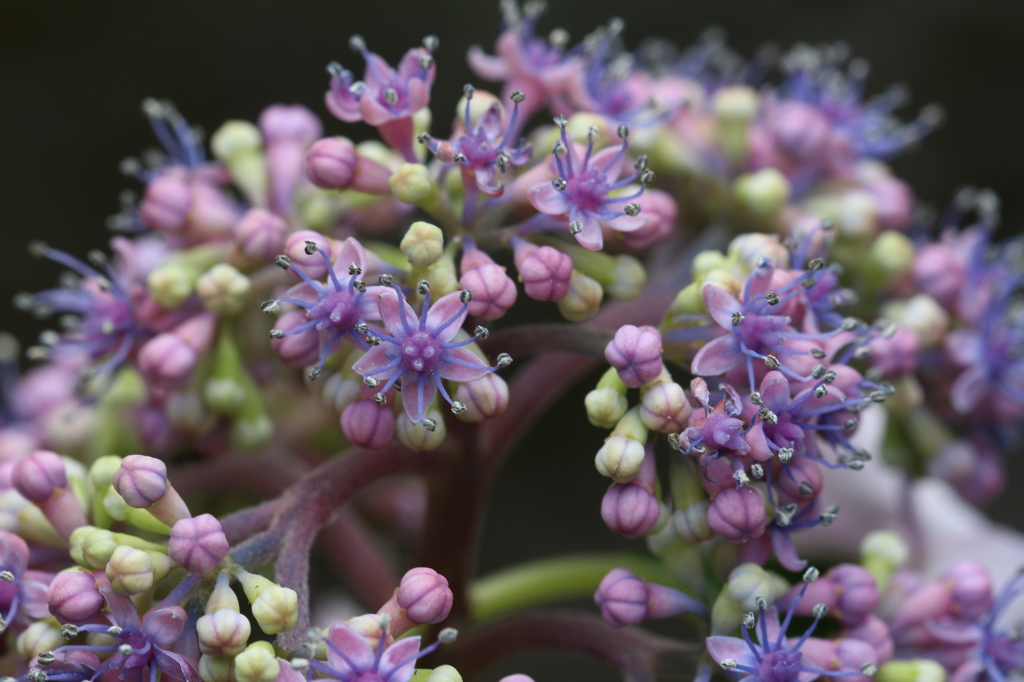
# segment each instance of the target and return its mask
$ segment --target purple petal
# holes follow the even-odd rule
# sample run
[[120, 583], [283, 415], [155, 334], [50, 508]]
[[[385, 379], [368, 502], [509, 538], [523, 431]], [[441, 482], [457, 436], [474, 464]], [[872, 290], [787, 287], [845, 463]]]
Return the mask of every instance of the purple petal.
[[499, 105], [496, 103], [490, 106], [479, 121], [479, 126], [490, 140], [495, 140], [502, 133], [501, 116]]
[[599, 221], [587, 213], [581, 216], [583, 226], [581, 232], [575, 235], [576, 240], [580, 245], [589, 250], [596, 251], [600, 250], [603, 246], [603, 235]]
[[421, 62], [426, 53], [422, 48], [412, 48], [406, 52], [400, 61], [397, 70], [399, 78], [403, 81], [408, 81], [412, 79], [418, 79], [420, 75], [424, 72]]
[[[621, 146], [616, 146], [603, 149], [592, 156], [589, 164], [589, 168], [596, 168], [604, 171], [610, 181], [613, 182], [617, 180], [621, 174], [623, 165], [626, 155], [620, 154]], [[607, 171], [605, 168], [617, 155], [618, 158]]]
[[714, 636], [706, 638], [706, 647], [713, 660], [719, 664], [726, 659], [731, 659], [742, 665], [757, 668], [757, 661], [747, 644], [741, 638], [720, 636]]
[[808, 561], [800, 559], [788, 532], [776, 529], [771, 532], [772, 545], [776, 557], [780, 564], [788, 570], [795, 572], [801, 572], [806, 566]]
[[397, 350], [390, 344], [382, 345], [373, 347], [362, 356], [352, 367], [353, 371], [362, 376], [370, 375], [380, 379], [389, 379], [399, 368], [397, 367], [392, 369], [378, 374], [376, 373], [380, 368], [385, 366], [393, 360]]
[[167, 647], [176, 641], [181, 635], [187, 621], [187, 616], [184, 610], [177, 606], [171, 606], [150, 611], [143, 617], [142, 630], [158, 647]]
[[730, 333], [716, 339], [704, 345], [695, 356], [691, 365], [691, 372], [696, 375], [707, 376], [714, 376], [722, 374], [739, 364], [742, 360], [742, 356], [736, 336]]
[[702, 291], [706, 307], [710, 316], [723, 328], [731, 330], [733, 326], [732, 322], [733, 314], [742, 310], [742, 306], [737, 299], [727, 292], [711, 284], [706, 284]]
[[336, 265], [335, 269], [340, 279], [348, 275], [348, 269], [353, 263], [360, 269], [365, 272], [367, 267], [365, 250], [359, 242], [353, 238], [349, 237], [344, 241], [341, 251], [336, 260]]
[[[342, 622], [338, 621], [331, 624], [328, 636], [327, 656], [331, 667], [340, 673], [345, 680], [350, 676], [371, 670], [375, 657], [372, 649], [365, 639]], [[357, 670], [353, 670], [352, 666], [356, 666]]]
[[445, 349], [444, 354], [465, 362], [474, 364], [477, 368], [472, 368], [449, 362], [444, 362], [439, 368], [439, 374], [442, 378], [458, 382], [466, 382], [481, 378], [490, 373], [490, 368], [486, 366], [480, 358], [466, 348]]
[[129, 599], [113, 593], [109, 587], [101, 588], [101, 593], [105, 601], [110, 612], [110, 616], [115, 624], [123, 628], [131, 628], [137, 630], [141, 629], [141, 627], [138, 614], [133, 602]]
[[643, 215], [632, 216], [626, 215], [621, 215], [610, 220], [602, 221], [603, 225], [617, 231], [626, 233], [638, 230], [645, 226], [647, 222], [647, 217]]
[[0, 566], [9, 571], [18, 579], [24, 573], [28, 565], [29, 553], [28, 547], [24, 540], [15, 534], [0, 530]]
[[389, 646], [382, 656], [379, 671], [385, 682], [407, 682], [411, 677], [415, 668], [416, 656], [419, 651], [420, 637], [416, 636], [402, 639]]
[[533, 207], [542, 213], [550, 215], [562, 215], [570, 211], [570, 203], [566, 193], [555, 188], [549, 180], [532, 186], [528, 193], [528, 198]]
[[346, 89], [335, 89], [333, 87], [325, 93], [325, 104], [328, 109], [334, 116], [343, 121], [352, 123], [360, 121], [362, 117], [360, 113], [359, 104], [359, 100]]
[[446, 295], [439, 299], [432, 305], [427, 314], [426, 327], [429, 333], [442, 343], [448, 342], [458, 333], [468, 314], [468, 307], [460, 300], [461, 292], [456, 291]]
[[413, 423], [421, 423], [426, 412], [436, 395], [437, 391], [437, 386], [432, 376], [421, 373], [409, 373], [403, 380], [403, 400], [406, 414]]
[[960, 374], [954, 383], [950, 391], [950, 397], [953, 408], [960, 414], [969, 413], [985, 396], [988, 391], [988, 383], [986, 373], [982, 367], [971, 367]]
[[773, 370], [767, 373], [760, 385], [760, 392], [763, 406], [777, 413], [784, 411], [789, 405], [791, 401], [791, 393], [789, 384], [787, 379], [781, 372]]
[[[407, 95], [408, 109], [409, 113], [413, 113], [417, 112], [429, 103], [430, 95], [430, 89], [428, 84], [421, 80], [417, 79], [413, 79], [409, 81], [407, 88]], [[433, 72], [433, 66], [431, 72]]]
[[[48, 584], [37, 580], [33, 580], [26, 577], [20, 581], [20, 610], [31, 618], [37, 619], [50, 616], [47, 599]], [[33, 570], [28, 573], [35, 573]]]
[[374, 126], [380, 126], [396, 118], [396, 116], [376, 100], [373, 96], [368, 93], [359, 100], [359, 110], [363, 120], [368, 124]]
[[392, 68], [383, 58], [376, 54], [371, 52], [364, 52], [363, 56], [366, 61], [366, 68], [364, 74], [364, 80], [371, 90], [383, 89], [389, 87], [395, 78], [396, 74]]
[[402, 296], [401, 304], [404, 308], [406, 325], [402, 325], [402, 319], [398, 293], [391, 289], [382, 288], [378, 295], [378, 302], [380, 318], [393, 336], [403, 337], [414, 332], [417, 325], [417, 314]]
[[[778, 608], [772, 605], [767, 611], [761, 614], [760, 618], [764, 619], [767, 633], [767, 642], [760, 642], [762, 646], [773, 645], [778, 639], [781, 629]], [[756, 630], [760, 639], [761, 628], [760, 623]]]
[[184, 656], [158, 648], [155, 652], [155, 661], [158, 668], [169, 676], [189, 682], [199, 682], [201, 679], [197, 665], [194, 661]]
[[480, 77], [489, 81], [505, 81], [508, 77], [508, 70], [505, 60], [500, 57], [489, 55], [484, 52], [480, 46], [474, 45], [469, 50], [467, 54], [467, 61], [471, 69]]

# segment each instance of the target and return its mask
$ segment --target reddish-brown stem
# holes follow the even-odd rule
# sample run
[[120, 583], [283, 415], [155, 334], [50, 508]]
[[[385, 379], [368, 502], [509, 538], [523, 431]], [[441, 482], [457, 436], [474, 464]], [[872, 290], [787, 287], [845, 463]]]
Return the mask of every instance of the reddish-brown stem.
[[347, 508], [336, 509], [333, 522], [322, 530], [317, 547], [326, 558], [330, 567], [349, 585], [357, 599], [370, 610], [375, 610], [390, 598], [399, 583], [400, 577], [392, 561], [380, 549], [376, 540], [364, 525], [359, 517]]
[[539, 611], [506, 618], [459, 636], [458, 642], [442, 652], [445, 662], [454, 666], [466, 680], [476, 680], [504, 661], [529, 652], [552, 650], [579, 654], [610, 664], [619, 670], [626, 682], [653, 682], [660, 679], [693, 680], [700, 647], [696, 644], [662, 637], [637, 628], [616, 629], [607, 624], [598, 616], [584, 613], [560, 611]]

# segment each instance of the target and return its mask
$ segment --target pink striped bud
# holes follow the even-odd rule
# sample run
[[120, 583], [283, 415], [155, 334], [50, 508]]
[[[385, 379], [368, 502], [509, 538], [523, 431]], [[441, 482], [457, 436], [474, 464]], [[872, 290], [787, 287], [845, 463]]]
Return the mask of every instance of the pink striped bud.
[[16, 463], [12, 473], [12, 483], [21, 495], [32, 502], [43, 502], [52, 497], [57, 490], [66, 488], [68, 484], [64, 462], [58, 454], [49, 451], [39, 450], [28, 457]]
[[373, 400], [366, 399], [355, 402], [346, 407], [341, 416], [341, 426], [346, 438], [356, 445], [370, 449], [379, 449], [390, 443], [394, 436], [395, 428], [395, 414], [389, 405], [378, 406]]
[[406, 611], [408, 619], [414, 624], [434, 624], [443, 621], [448, 615], [452, 607], [453, 594], [445, 578], [432, 569], [424, 567], [410, 569], [403, 577], [397, 593], [397, 605]]
[[537, 246], [518, 238], [513, 238], [514, 260], [526, 293], [531, 298], [541, 301], [557, 301], [563, 298], [568, 292], [573, 269], [573, 263], [570, 257], [550, 246]]
[[174, 523], [169, 543], [169, 554], [172, 560], [190, 572], [200, 574], [206, 574], [215, 569], [228, 554], [229, 544], [218, 520], [210, 514], [203, 514], [193, 518], [184, 518]]
[[188, 383], [200, 357], [208, 351], [216, 333], [217, 317], [208, 313], [201, 313], [190, 318], [176, 327], [173, 331], [160, 334], [143, 345], [139, 352], [138, 365], [139, 370], [148, 381], [165, 388], [179, 388]]
[[650, 326], [638, 327], [631, 325], [624, 325], [616, 333], [612, 341], [606, 346], [605, 353], [606, 360], [616, 369], [621, 380], [630, 388], [637, 388], [654, 379], [662, 372], [662, 348], [660, 335], [657, 330]]
[[708, 512], [708, 522], [712, 529], [727, 540], [738, 543], [743, 543], [761, 536], [765, 530], [767, 519], [764, 503], [758, 492], [749, 487], [736, 488], [729, 487], [720, 491], [715, 497]]
[[121, 466], [115, 473], [113, 479], [113, 486], [129, 506], [135, 508], [145, 508], [161, 500], [167, 493], [168, 485], [166, 464], [158, 459], [141, 455], [130, 455], [122, 460]]
[[[319, 233], [311, 230], [299, 230], [289, 235], [285, 242], [284, 253], [290, 260], [312, 279], [321, 279], [327, 276], [327, 266], [322, 255], [315, 251], [311, 254], [307, 253], [307, 242], [313, 242], [318, 249], [326, 253], [328, 257], [333, 259], [331, 240]], [[289, 268], [288, 272], [291, 277], [297, 280], [301, 277], [293, 269]]]
[[480, 422], [502, 413], [507, 408], [509, 400], [509, 392], [507, 383], [495, 373], [490, 373], [479, 379], [460, 384], [456, 392], [456, 399], [466, 405], [466, 411], [459, 416], [463, 419], [472, 422]]
[[70, 623], [76, 625], [83, 625], [94, 620], [105, 606], [105, 602], [100, 592], [96, 576], [83, 569], [72, 569], [56, 575], [47, 590], [47, 603], [51, 614], [62, 623]]
[[288, 226], [282, 218], [264, 209], [254, 208], [244, 214], [234, 228], [234, 244], [237, 251], [246, 263], [254, 265], [273, 262], [275, 256], [282, 251]]
[[[317, 363], [320, 351], [320, 344], [319, 333], [312, 328], [296, 334], [285, 334], [280, 338], [271, 338], [271, 347], [287, 367], [300, 368]], [[286, 333], [310, 321], [303, 311], [292, 311], [284, 314], [278, 319], [275, 328]]]

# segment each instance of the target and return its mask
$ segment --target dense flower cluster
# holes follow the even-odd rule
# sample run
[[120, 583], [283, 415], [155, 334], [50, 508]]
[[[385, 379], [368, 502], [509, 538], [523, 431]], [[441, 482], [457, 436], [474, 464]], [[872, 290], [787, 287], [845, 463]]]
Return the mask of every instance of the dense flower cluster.
[[[431, 122], [431, 88], [446, 66], [435, 58], [440, 39], [429, 35], [393, 67], [355, 35], [348, 43], [366, 64], [361, 76], [332, 62], [324, 101], [330, 116], [375, 128], [379, 142], [324, 136], [320, 117], [301, 105], [270, 105], [255, 122], [227, 121], [204, 141], [170, 103], [148, 99], [142, 106], [164, 151], [122, 164], [145, 190], [109, 222], [123, 234], [83, 260], [36, 241], [29, 251], [67, 269], [58, 288], [16, 296], [21, 308], [60, 323], [25, 354], [35, 364], [22, 374], [14, 338], [0, 337], [0, 666], [8, 681], [459, 682], [526, 648], [559, 648], [603, 659], [629, 679], [648, 679], [687, 659], [701, 682], [717, 674], [758, 682], [807, 682], [816, 678], [1001, 682], [1024, 667], [1024, 640], [1005, 620], [1024, 584], [1019, 574], [1002, 586], [978, 556], [932, 566], [911, 494], [915, 480], [945, 481], [973, 505], [991, 501], [1006, 484], [1002, 455], [1018, 443], [1024, 407], [1024, 272], [1021, 241], [997, 241], [998, 201], [989, 191], [965, 189], [935, 223], [916, 219], [912, 191], [883, 164], [934, 129], [940, 112], [929, 106], [910, 124], [896, 118], [899, 90], [865, 99], [866, 66], [840, 46], [795, 46], [774, 63], [739, 58], [712, 32], [683, 53], [659, 42], [628, 52], [616, 19], [574, 44], [563, 30], [540, 34], [540, 3], [502, 2], [504, 26], [491, 55], [473, 46], [467, 60], [479, 78], [502, 83], [500, 96], [467, 84], [450, 129]], [[550, 558], [475, 579], [473, 557], [491, 485], [505, 458], [553, 400], [602, 360], [609, 366], [583, 402], [590, 423], [607, 433], [594, 465], [610, 481], [599, 515], [614, 534], [645, 539], [647, 554]], [[828, 556], [822, 572], [809, 565], [807, 535], [833, 532], [844, 484], [882, 468], [905, 481], [897, 531], [859, 528], [860, 555]], [[705, 641], [703, 650], [629, 626], [680, 615]], [[325, 556], [346, 587], [345, 605], [309, 588], [310, 556]], [[513, 612], [593, 592], [599, 614]]]

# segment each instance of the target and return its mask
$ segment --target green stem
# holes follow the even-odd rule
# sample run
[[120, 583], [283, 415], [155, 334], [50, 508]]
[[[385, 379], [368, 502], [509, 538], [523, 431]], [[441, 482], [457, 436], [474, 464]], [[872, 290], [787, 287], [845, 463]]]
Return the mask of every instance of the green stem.
[[592, 596], [605, 575], [614, 568], [623, 567], [652, 582], [678, 587], [678, 581], [657, 559], [641, 555], [617, 553], [613, 554], [589, 554], [569, 555], [527, 562], [495, 573], [475, 581], [470, 585], [470, 615], [475, 622], [485, 621], [517, 611], [549, 602]]

